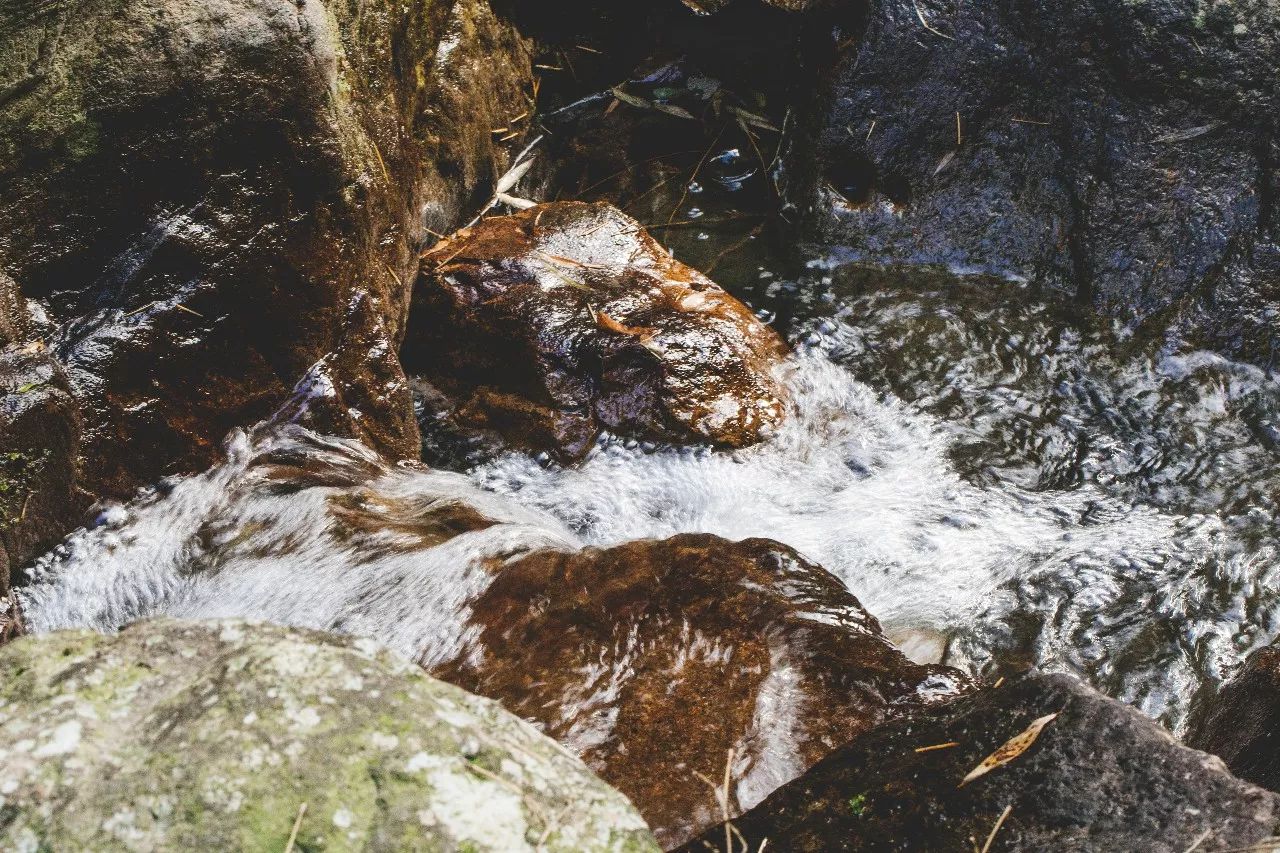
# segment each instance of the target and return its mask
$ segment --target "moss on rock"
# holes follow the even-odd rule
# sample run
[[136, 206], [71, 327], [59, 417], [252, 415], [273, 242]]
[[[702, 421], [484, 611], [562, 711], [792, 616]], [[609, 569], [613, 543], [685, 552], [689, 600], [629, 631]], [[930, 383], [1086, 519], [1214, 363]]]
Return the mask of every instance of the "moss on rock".
[[21, 639], [0, 651], [0, 728], [7, 734], [0, 748], [0, 849], [183, 850], [282, 851], [300, 813], [297, 847], [306, 850], [657, 850], [643, 822], [626, 798], [600, 781], [575, 758], [498, 705], [426, 676], [413, 666], [367, 641], [249, 623], [158, 620], [135, 624], [114, 638], [75, 631]]

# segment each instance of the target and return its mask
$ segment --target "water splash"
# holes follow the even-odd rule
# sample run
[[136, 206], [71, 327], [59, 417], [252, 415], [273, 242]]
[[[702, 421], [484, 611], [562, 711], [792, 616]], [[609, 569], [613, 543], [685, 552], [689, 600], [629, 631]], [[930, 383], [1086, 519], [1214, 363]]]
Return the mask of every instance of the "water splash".
[[1028, 663], [1075, 672], [1175, 727], [1197, 695], [1280, 627], [1275, 495], [1280, 492], [1276, 455], [1280, 390], [1260, 370], [1171, 345], [1136, 346], [1122, 329], [1079, 326], [1030, 301], [956, 294], [948, 291], [876, 289], [870, 296], [793, 287], [811, 300], [793, 313], [798, 350], [785, 367], [795, 409], [781, 432], [765, 444], [732, 453], [605, 440], [574, 469], [510, 454], [465, 474], [388, 466], [357, 444], [291, 430], [233, 435], [227, 460], [204, 474], [177, 480], [111, 512], [40, 561], [21, 596], [34, 631], [81, 625], [106, 630], [147, 615], [238, 616], [376, 636], [403, 653], [440, 661], [466, 646], [467, 601], [487, 582], [486, 562], [544, 547], [567, 549], [690, 532], [777, 538], [837, 574], [896, 637], [936, 638], [948, 661], [975, 672]]
[[374, 637], [412, 659], [424, 655], [426, 664], [452, 657], [467, 645], [468, 604], [488, 582], [486, 561], [544, 548], [574, 549], [580, 543], [554, 520], [477, 489], [460, 474], [390, 466], [356, 442], [319, 437], [297, 427], [248, 434], [237, 431], [227, 441], [227, 460], [203, 474], [181, 479], [128, 505], [107, 510], [93, 529], [78, 531], [34, 566], [31, 585], [19, 592], [32, 631], [77, 627], [109, 631], [136, 619], [160, 614], [193, 618], [239, 617]]

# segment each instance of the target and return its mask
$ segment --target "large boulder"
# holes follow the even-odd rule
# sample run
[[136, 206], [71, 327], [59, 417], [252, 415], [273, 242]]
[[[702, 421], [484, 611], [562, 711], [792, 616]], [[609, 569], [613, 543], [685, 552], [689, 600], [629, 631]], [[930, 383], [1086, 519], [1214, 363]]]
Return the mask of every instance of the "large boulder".
[[235, 439], [228, 462], [126, 506], [113, 508], [99, 527], [75, 533], [58, 552], [38, 562], [34, 582], [19, 591], [31, 628], [38, 632], [69, 626], [112, 630], [147, 613], [189, 617], [234, 616], [377, 637], [439, 676], [493, 699], [544, 727], [630, 797], [664, 842], [681, 841], [720, 817], [717, 795], [696, 774], [722, 781], [730, 750], [730, 808], [736, 814], [857, 733], [955, 694], [968, 684], [950, 668], [914, 665], [889, 645], [876, 622], [836, 578], [776, 542], [693, 535], [586, 550], [556, 521], [477, 487], [460, 474], [392, 465], [352, 442], [316, 437], [294, 427], [250, 440]]
[[402, 353], [408, 372], [420, 375], [454, 401], [461, 424], [497, 433], [517, 446], [572, 459], [586, 453], [601, 429], [656, 439], [742, 447], [767, 437], [786, 415], [786, 394], [774, 372], [786, 348], [780, 338], [745, 306], [701, 274], [675, 260], [631, 218], [605, 203], [566, 202], [539, 206], [512, 216], [486, 219], [442, 242], [426, 254], [415, 291], [411, 332]]
[[[1163, 729], [1134, 709], [1104, 697], [1070, 676], [1029, 674], [959, 700], [952, 705], [880, 727], [839, 750], [733, 823], [753, 851], [767, 838], [768, 848], [791, 851], [896, 850], [1108, 851], [1127, 850], [1176, 853], [1189, 850], [1246, 849], [1273, 836], [1280, 819], [1280, 797], [1233, 777], [1217, 758], [1179, 745]], [[966, 777], [997, 750], [1038, 723], [1039, 734], [1003, 751], [1004, 763], [965, 783]], [[725, 830], [719, 827], [686, 847], [688, 853], [723, 844]]]
[[1184, 739], [1188, 745], [1214, 754], [1223, 759], [1232, 772], [1244, 779], [1272, 790], [1280, 790], [1280, 649], [1273, 645], [1255, 652], [1231, 681], [1224, 686], [1218, 695], [1208, 698], [1192, 716]]
[[728, 784], [728, 807], [735, 816], [855, 735], [958, 693], [968, 683], [952, 669], [913, 664], [886, 641], [877, 622], [836, 578], [779, 543], [758, 538], [734, 543], [711, 535], [684, 535], [575, 552], [541, 551], [507, 563], [470, 606], [476, 640], [433, 671], [452, 682], [497, 699], [584, 758], [593, 769], [633, 799], [665, 847], [682, 842], [722, 817], [721, 793], [702, 780]]
[[262, 419], [288, 398], [297, 381], [324, 357], [338, 374], [308, 413], [320, 428], [344, 429], [392, 456], [415, 457], [418, 442], [409, 389], [395, 359], [425, 229], [449, 229], [487, 197], [519, 139], [501, 142], [489, 131], [528, 109], [529, 45], [482, 0], [389, 2], [242, 0], [118, 0], [53, 4], [20, 0], [0, 7], [0, 262], [27, 297], [41, 301], [58, 328], [50, 342], [84, 404], [86, 482], [98, 494], [123, 494], [164, 474], [206, 466], [229, 428]]
[[368, 641], [336, 638], [312, 632], [233, 622], [155, 621], [135, 624], [114, 638], [78, 631], [25, 638], [0, 650], [0, 845], [6, 849], [282, 851], [295, 837], [297, 849], [642, 851], [658, 849], [633, 807], [570, 755], [496, 704], [430, 678]]
[[791, 171], [791, 200], [808, 210], [803, 231], [833, 261], [935, 265], [1025, 279], [1060, 290], [1133, 323], [1177, 312], [1188, 336], [1260, 359], [1269, 358], [1280, 301], [1280, 222], [1274, 216], [1277, 95], [1273, 82], [1280, 71], [1280, 17], [1270, 1], [1231, 3], [1200, 0], [1035, 0], [1023, 3], [953, 3], [948, 0], [887, 0], [871, 4], [865, 31], [832, 72], [813, 123], [814, 146], [798, 142]]

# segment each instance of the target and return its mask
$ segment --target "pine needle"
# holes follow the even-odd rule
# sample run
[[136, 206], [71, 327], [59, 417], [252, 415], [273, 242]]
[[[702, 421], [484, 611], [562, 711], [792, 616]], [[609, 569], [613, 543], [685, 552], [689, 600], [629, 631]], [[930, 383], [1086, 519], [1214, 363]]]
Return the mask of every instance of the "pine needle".
[[958, 746], [959, 742], [952, 741], [928, 746], [921, 747], [914, 749], [914, 753], [924, 753], [939, 750], [951, 748]]
[[929, 24], [920, 8], [918, 0], [913, 0], [914, 9], [923, 27], [930, 32], [938, 36], [948, 40], [955, 41], [954, 37], [938, 30]]
[[307, 803], [303, 802], [300, 807], [285, 848], [283, 853], [292, 853], [298, 836], [301, 824], [307, 809]]
[[980, 853], [988, 853], [994, 841], [997, 834], [1012, 810], [1012, 804], [1006, 806], [994, 825], [984, 845], [981, 849]]

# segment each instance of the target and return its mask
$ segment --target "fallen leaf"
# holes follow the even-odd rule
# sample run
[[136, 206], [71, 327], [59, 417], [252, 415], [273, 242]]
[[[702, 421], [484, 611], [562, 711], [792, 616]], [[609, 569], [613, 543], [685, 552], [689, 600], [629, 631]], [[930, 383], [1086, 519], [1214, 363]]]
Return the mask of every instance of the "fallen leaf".
[[603, 311], [596, 312], [598, 321], [603, 327], [617, 333], [644, 338], [651, 336], [656, 331], [648, 327], [634, 327], [628, 326], [616, 320]]
[[960, 787], [1017, 758], [1032, 746], [1045, 726], [1059, 716], [1056, 712], [1034, 720], [1022, 733], [1013, 737], [985, 759], [964, 777], [959, 786]]

